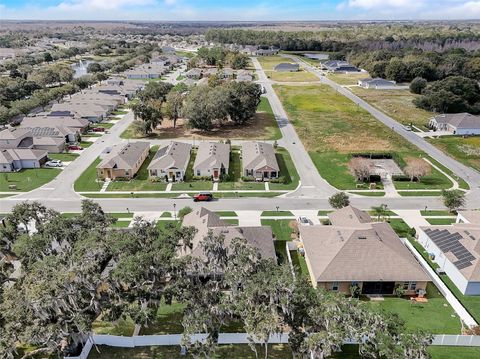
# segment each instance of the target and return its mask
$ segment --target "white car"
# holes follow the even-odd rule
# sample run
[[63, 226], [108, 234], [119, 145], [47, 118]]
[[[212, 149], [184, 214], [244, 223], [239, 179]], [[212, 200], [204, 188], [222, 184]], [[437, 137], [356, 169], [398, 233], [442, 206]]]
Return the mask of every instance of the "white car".
[[54, 160], [51, 160], [45, 163], [45, 166], [48, 167], [62, 167], [63, 165], [62, 161], [61, 160], [57, 160], [53, 159]]

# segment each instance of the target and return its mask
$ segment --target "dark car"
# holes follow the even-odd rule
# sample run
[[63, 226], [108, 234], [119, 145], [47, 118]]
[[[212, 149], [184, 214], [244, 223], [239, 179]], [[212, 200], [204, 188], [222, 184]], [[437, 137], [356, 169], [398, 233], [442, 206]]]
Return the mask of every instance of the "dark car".
[[84, 149], [80, 146], [76, 145], [69, 145], [68, 148], [68, 150], [82, 150]]
[[196, 194], [193, 198], [194, 202], [201, 201], [211, 201], [213, 199], [213, 195], [210, 193], [198, 193], [200, 194]]
[[96, 127], [91, 129], [93, 130], [91, 131], [96, 132], [105, 132], [105, 128], [101, 127]]

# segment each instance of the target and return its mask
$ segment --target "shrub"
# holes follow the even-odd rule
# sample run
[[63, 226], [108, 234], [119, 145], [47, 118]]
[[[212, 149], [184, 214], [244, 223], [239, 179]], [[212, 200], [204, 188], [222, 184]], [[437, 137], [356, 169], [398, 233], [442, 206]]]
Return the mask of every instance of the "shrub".
[[404, 295], [405, 295], [405, 291], [402, 286], [397, 286], [394, 291], [395, 295], [400, 298]]
[[178, 215], [179, 218], [182, 219], [188, 214], [192, 212], [194, 210], [191, 207], [187, 206], [179, 210]]
[[427, 80], [421, 77], [415, 77], [417, 78], [413, 79], [410, 85], [410, 91], [415, 94], [421, 94], [424, 89], [426, 88], [427, 84]]
[[250, 182], [255, 181], [255, 178], [252, 176], [243, 176], [241, 177], [242, 181], [246, 182]]
[[192, 180], [197, 181], [210, 181], [212, 180], [212, 176], [194, 176], [193, 175]]
[[278, 183], [285, 184], [287, 182], [286, 177], [282, 176], [280, 177], [271, 179], [270, 182], [273, 183]]

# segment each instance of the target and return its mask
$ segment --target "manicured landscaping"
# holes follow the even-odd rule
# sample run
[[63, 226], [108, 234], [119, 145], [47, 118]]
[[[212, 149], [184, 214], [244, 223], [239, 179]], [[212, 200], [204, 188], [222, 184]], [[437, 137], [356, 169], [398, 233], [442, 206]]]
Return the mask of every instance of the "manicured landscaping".
[[385, 196], [385, 192], [381, 191], [370, 191], [372, 192], [363, 191], [361, 192], [349, 191], [349, 193], [363, 196], [376, 197], [381, 197]]
[[72, 153], [49, 153], [48, 156], [51, 159], [62, 160], [60, 161], [66, 162], [70, 162], [75, 160], [79, 155], [80, 154]]
[[404, 220], [400, 218], [392, 218], [394, 219], [389, 219], [388, 222], [392, 228], [397, 234], [398, 236], [402, 238], [406, 238], [410, 236], [412, 231], [408, 224], [404, 222]]
[[[265, 71], [266, 76], [274, 81], [281, 82], [314, 82], [319, 81], [318, 77], [308, 71], [300, 69], [300, 71], [294, 72], [285, 72], [269, 71]], [[288, 62], [288, 59], [285, 60]]]
[[422, 216], [449, 216], [453, 215], [452, 213], [446, 210], [421, 210], [420, 212]]
[[431, 346], [427, 349], [432, 359], [450, 359], [454, 358], [461, 359], [478, 359], [480, 356], [480, 347], [467, 347], [445, 346]]
[[160, 217], [163, 218], [171, 218], [172, 216], [171, 212], [163, 212]]
[[480, 136], [463, 137], [459, 136], [444, 136], [433, 139], [428, 138], [428, 141], [444, 152], [460, 162], [477, 170], [480, 171]]
[[327, 216], [328, 214], [333, 212], [333, 210], [319, 210], [317, 214], [319, 216]]
[[261, 224], [264, 226], [270, 226], [275, 237], [276, 241], [288, 241], [292, 240], [292, 236], [296, 238], [295, 232], [297, 224], [295, 220], [283, 219], [261, 219]]
[[448, 174], [449, 176], [457, 181], [460, 189], [464, 189], [466, 190], [470, 189], [470, 188], [467, 182], [462, 178], [457, 175], [448, 168], [446, 167], [442, 164], [431, 157], [427, 156], [426, 158], [431, 162], [438, 167], [444, 172]]
[[190, 191], [208, 190], [212, 190], [213, 186], [213, 182], [210, 180], [194, 180], [194, 176], [193, 167], [196, 157], [196, 151], [192, 151], [188, 165], [185, 174], [185, 182], [177, 182], [172, 185], [172, 190], [177, 191], [181, 190]]
[[280, 170], [280, 176], [284, 179], [284, 183], [278, 183], [270, 182], [269, 185], [270, 190], [292, 190], [298, 187], [299, 180], [299, 176], [292, 159], [288, 151], [284, 148], [278, 147], [276, 150], [276, 157]]
[[237, 217], [237, 213], [233, 211], [217, 211], [215, 212], [218, 216], [223, 217]]
[[398, 191], [398, 194], [401, 196], [409, 197], [424, 196], [431, 196], [429, 197], [436, 196], [441, 196], [443, 192], [439, 191]]
[[373, 308], [396, 314], [405, 322], [405, 327], [407, 332], [412, 332], [419, 330], [434, 334], [461, 334], [461, 323], [459, 318], [446, 299], [443, 297], [434, 284], [428, 283], [426, 296], [428, 299], [428, 303], [419, 303], [413, 304], [408, 297], [384, 297], [384, 301], [369, 301], [366, 303]]
[[103, 181], [97, 182], [97, 173], [96, 166], [101, 162], [100, 158], [95, 159], [90, 165], [79, 177], [74, 183], [74, 189], [76, 192], [89, 191], [99, 191], [103, 185]]
[[412, 124], [423, 130], [427, 130], [428, 121], [437, 114], [433, 112], [424, 110], [416, 107], [412, 101], [419, 96], [411, 93], [409, 89], [387, 90], [365, 89], [358, 87], [352, 87], [351, 91], [364, 100], [376, 108], [404, 125], [408, 125]]
[[427, 218], [426, 221], [432, 225], [449, 225], [456, 222], [456, 218]]
[[289, 211], [263, 211], [261, 214], [262, 217], [277, 216], [292, 216], [293, 218], [293, 213]]
[[403, 181], [395, 180], [393, 181], [394, 185], [397, 190], [401, 190], [420, 189], [448, 189], [452, 187], [453, 183], [446, 177], [440, 172], [436, 169], [432, 167], [431, 175], [430, 174], [421, 178], [421, 181]]
[[[0, 192], [15, 192], [19, 191], [23, 192], [27, 192], [37, 188], [53, 180], [62, 170], [55, 168], [39, 168], [35, 169], [24, 169], [17, 172], [8, 172], [0, 173]], [[10, 189], [9, 186], [16, 186], [16, 189]]]

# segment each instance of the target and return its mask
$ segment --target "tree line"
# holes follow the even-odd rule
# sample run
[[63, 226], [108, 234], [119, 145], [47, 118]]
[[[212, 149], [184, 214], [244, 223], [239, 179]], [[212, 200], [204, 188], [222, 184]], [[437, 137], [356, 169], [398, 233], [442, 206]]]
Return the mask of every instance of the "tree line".
[[175, 86], [165, 82], [150, 82], [138, 96], [139, 100], [131, 106], [136, 120], [132, 124], [134, 132], [142, 137], [150, 134], [162, 123], [165, 117], [172, 121], [175, 128], [178, 118], [185, 118], [189, 127], [205, 131], [209, 131], [230, 121], [238, 125], [244, 125], [253, 118], [260, 102], [261, 90], [260, 86], [254, 83], [230, 81], [226, 82], [214, 76], [210, 78], [209, 85], [198, 85], [190, 88], [181, 83]]
[[[288, 330], [289, 346], [298, 357], [328, 357], [341, 348], [346, 340], [358, 340], [360, 356], [370, 358], [428, 358], [426, 350], [432, 336], [423, 332], [406, 333], [404, 323], [394, 314], [371, 309], [357, 299], [313, 288], [299, 272], [294, 275], [288, 265], [263, 258], [243, 240], [235, 238], [227, 248], [223, 235], [207, 234], [201, 244], [205, 260], [176, 254], [191, 247], [196, 228], [182, 227], [175, 222], [163, 229], [136, 217], [132, 229], [110, 229], [116, 220], [105, 213], [99, 205], [87, 199], [82, 204], [82, 212], [74, 217], [66, 217], [35, 202], [27, 202], [17, 205], [5, 218], [5, 227], [0, 228], [1, 269], [0, 274], [0, 352], [1, 358], [28, 357], [36, 354], [60, 356], [77, 353], [92, 331], [93, 322], [101, 315], [104, 322], [130, 318], [137, 324], [147, 326], [153, 322], [159, 307], [175, 302], [184, 304], [182, 343], [194, 357], [213, 357], [218, 345], [218, 336], [226, 326], [236, 323], [241, 325], [251, 341], [251, 348], [258, 358], [256, 340], [267, 358], [269, 335]], [[193, 341], [192, 336], [195, 332], [208, 334], [205, 342]], [[30, 353], [17, 353], [18, 344], [33, 347]], [[21, 263], [21, 274], [12, 276], [15, 263]]]

